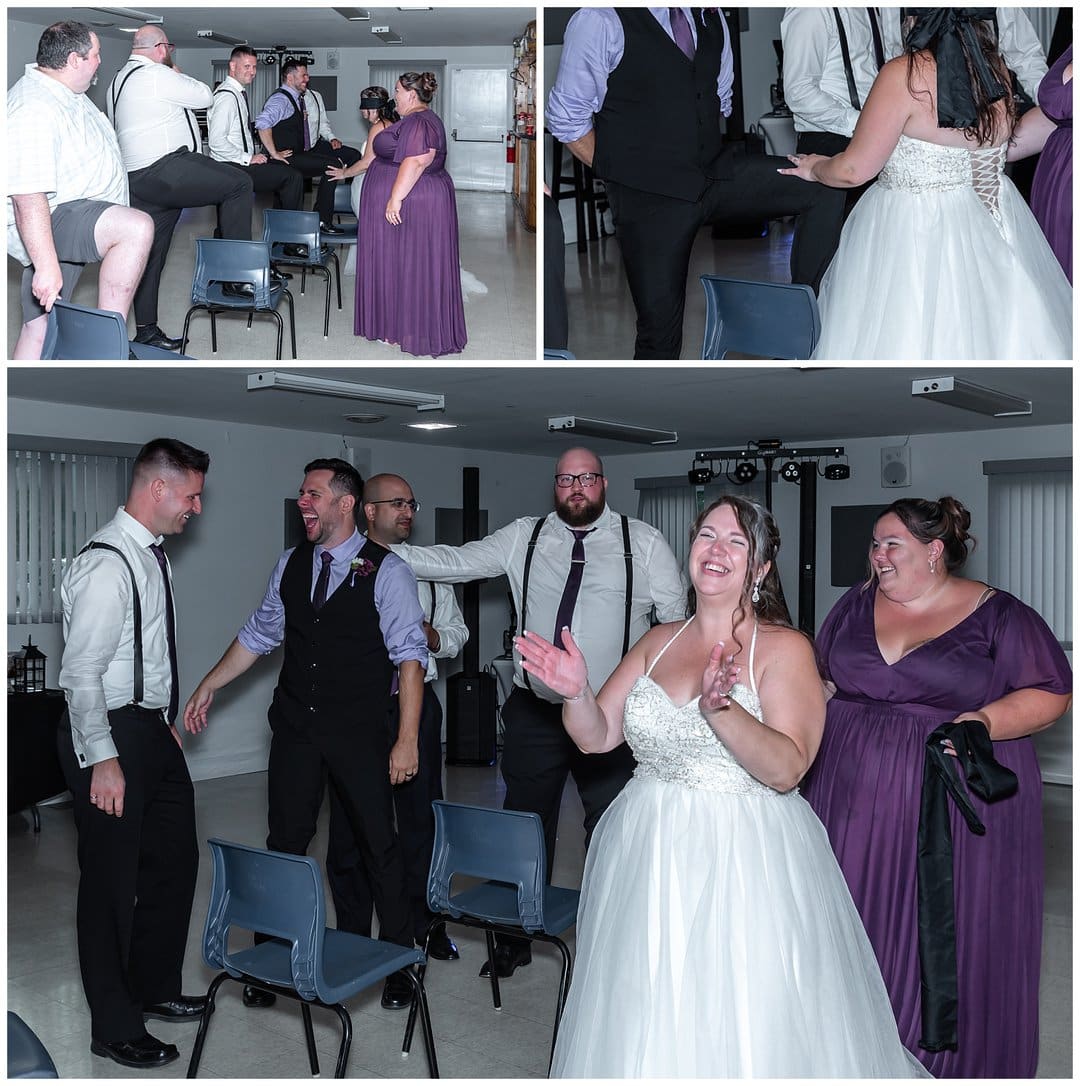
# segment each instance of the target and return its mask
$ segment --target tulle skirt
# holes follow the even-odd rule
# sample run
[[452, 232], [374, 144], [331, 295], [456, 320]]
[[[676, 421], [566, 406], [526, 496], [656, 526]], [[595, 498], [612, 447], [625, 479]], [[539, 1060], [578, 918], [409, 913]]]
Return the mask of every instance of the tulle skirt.
[[900, 359], [927, 360], [1070, 359], [1072, 355], [1072, 299], [1071, 286], [1026, 204], [1008, 179], [1002, 178], [1000, 189], [1000, 227], [971, 187], [924, 191], [873, 185], [860, 200], [844, 226], [839, 248], [824, 277], [819, 298], [823, 331], [813, 359]]
[[556, 1077], [914, 1077], [926, 1074], [901, 1045], [880, 971], [820, 822], [799, 794], [756, 796], [714, 792], [636, 775], [604, 815], [593, 836], [584, 877], [572, 987], [560, 1029], [552, 1071]]

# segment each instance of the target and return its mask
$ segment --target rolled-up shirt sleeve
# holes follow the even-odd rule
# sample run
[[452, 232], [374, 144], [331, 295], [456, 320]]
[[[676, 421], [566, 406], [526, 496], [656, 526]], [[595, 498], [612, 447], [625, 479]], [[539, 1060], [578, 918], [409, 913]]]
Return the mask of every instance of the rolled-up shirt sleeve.
[[278, 94], [274, 93], [269, 96], [261, 111], [257, 116], [254, 123], [257, 131], [265, 131], [272, 128], [288, 115], [295, 111], [295, 104], [290, 111], [290, 98], [285, 94]]
[[259, 606], [250, 616], [237, 635], [237, 639], [243, 647], [254, 654], [263, 655], [270, 653], [283, 642], [285, 627], [285, 610], [280, 594], [280, 586], [285, 567], [293, 552], [291, 548], [281, 556], [272, 573], [263, 599]]
[[704, 18], [718, 17], [724, 30], [725, 42], [722, 54], [720, 70], [717, 83], [717, 92], [720, 100], [721, 112], [726, 117], [731, 115], [733, 106], [734, 70], [733, 52], [730, 37], [730, 30], [721, 11], [717, 8], [715, 13], [707, 13]]
[[391, 661], [396, 666], [407, 660], [417, 660], [423, 669], [427, 668], [428, 656], [426, 636], [423, 630], [424, 613], [419, 601], [415, 576], [407, 563], [391, 554], [380, 564], [374, 588], [375, 604], [378, 612], [380, 630]]
[[63, 586], [65, 609], [70, 615], [65, 632], [65, 643], [58, 682], [65, 693], [72, 730], [85, 757], [83, 764], [88, 767], [118, 755], [112, 738], [103, 679], [116, 654], [131, 607], [130, 581], [123, 563], [93, 555], [84, 555]]
[[593, 115], [599, 111], [606, 97], [608, 76], [621, 59], [624, 45], [622, 28], [617, 15], [612, 9], [581, 8], [568, 22], [565, 33], [563, 49], [555, 82], [549, 96], [545, 122], [555, 138], [564, 144], [584, 137], [593, 127]]

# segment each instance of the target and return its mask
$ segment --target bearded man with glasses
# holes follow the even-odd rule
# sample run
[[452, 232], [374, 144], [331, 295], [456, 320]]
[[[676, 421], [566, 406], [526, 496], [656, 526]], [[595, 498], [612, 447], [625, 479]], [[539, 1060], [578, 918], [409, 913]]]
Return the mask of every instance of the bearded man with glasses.
[[[534, 629], [561, 642], [561, 629], [568, 627], [588, 663], [590, 678], [603, 683], [630, 646], [649, 629], [654, 607], [659, 622], [685, 618], [687, 589], [678, 562], [661, 533], [645, 522], [616, 513], [606, 505], [607, 482], [600, 457], [586, 448], [571, 448], [560, 457], [554, 471], [554, 510], [545, 517], [523, 517], [480, 540], [459, 546], [396, 547], [420, 579], [455, 583], [506, 575], [522, 630]], [[504, 731], [501, 771], [506, 786], [504, 808], [539, 813], [544, 825], [548, 882], [551, 876], [562, 793], [568, 772], [573, 774], [585, 813], [586, 846], [597, 821], [633, 773], [634, 761], [626, 744], [602, 755], [582, 754], [561, 726], [562, 697], [523, 671], [519, 657], [515, 656], [514, 690], [501, 709]], [[493, 961], [486, 962], [479, 975], [506, 977], [531, 961], [529, 940], [501, 937]]]

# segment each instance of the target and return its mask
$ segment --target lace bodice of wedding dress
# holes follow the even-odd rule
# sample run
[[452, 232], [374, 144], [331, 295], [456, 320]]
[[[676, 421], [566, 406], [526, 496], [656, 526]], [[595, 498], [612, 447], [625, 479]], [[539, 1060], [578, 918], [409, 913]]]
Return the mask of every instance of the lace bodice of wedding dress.
[[878, 176], [878, 184], [887, 189], [904, 190], [916, 193], [939, 192], [963, 188], [972, 188], [1001, 230], [1000, 197], [1001, 180], [1006, 159], [1006, 146], [969, 149], [943, 146], [901, 134], [896, 147]]

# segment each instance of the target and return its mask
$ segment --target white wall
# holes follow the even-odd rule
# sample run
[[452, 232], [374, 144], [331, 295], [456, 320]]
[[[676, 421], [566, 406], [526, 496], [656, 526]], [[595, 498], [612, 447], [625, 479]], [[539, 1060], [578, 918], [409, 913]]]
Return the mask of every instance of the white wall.
[[[156, 436], [175, 436], [210, 452], [212, 460], [205, 487], [203, 515], [190, 523], [184, 534], [168, 542], [176, 589], [179, 631], [181, 692], [184, 698], [217, 660], [262, 596], [271, 570], [283, 547], [283, 502], [295, 496], [305, 462], [318, 456], [341, 455], [342, 437], [229, 423], [10, 399], [8, 425], [11, 433], [143, 443]], [[516, 517], [551, 508], [550, 459], [441, 448], [436, 452], [417, 444], [382, 442], [352, 443], [359, 444], [357, 461], [369, 472], [394, 471], [408, 477], [423, 505], [412, 539], [419, 544], [434, 543], [434, 507], [461, 507], [461, 467], [474, 465], [480, 469], [480, 501], [492, 530]], [[217, 697], [209, 731], [187, 741], [189, 762], [194, 779], [223, 775], [209, 766], [226, 761], [227, 775], [264, 770], [270, 742], [266, 716], [281, 661], [277, 656], [257, 664]], [[502, 653], [502, 633], [509, 623], [504, 577], [481, 590], [481, 667]], [[28, 631], [47, 656], [47, 683], [55, 688], [61, 650], [59, 625], [8, 627], [10, 649], [24, 645]], [[449, 670], [460, 670], [460, 658]]]

